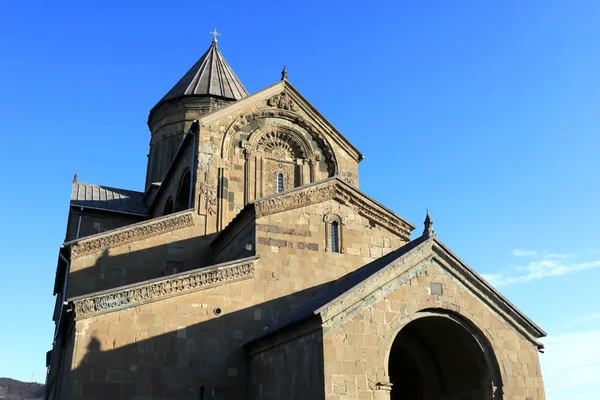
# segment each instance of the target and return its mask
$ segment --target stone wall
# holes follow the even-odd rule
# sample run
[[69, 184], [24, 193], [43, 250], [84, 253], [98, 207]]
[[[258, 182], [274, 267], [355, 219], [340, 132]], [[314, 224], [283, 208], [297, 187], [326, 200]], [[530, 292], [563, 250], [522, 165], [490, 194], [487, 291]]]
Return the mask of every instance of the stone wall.
[[240, 216], [236, 222], [235, 226], [230, 228], [226, 233], [217, 239], [217, 243], [213, 243], [213, 263], [220, 263], [249, 257], [255, 254], [256, 248], [256, 225], [253, 213], [249, 209], [245, 216]]
[[72, 399], [124, 399], [141, 398], [164, 399], [198, 399], [203, 392], [205, 399], [221, 399], [244, 398], [246, 386], [246, 356], [241, 346], [244, 341], [261, 331], [265, 324], [263, 309], [276, 306], [273, 304], [254, 309], [254, 282], [250, 279], [104, 314], [76, 321], [77, 336], [73, 361]]
[[283, 400], [324, 399], [323, 353], [322, 332], [320, 328], [320, 324], [309, 323], [304, 326], [283, 333], [252, 347], [250, 351], [250, 382], [247, 397], [258, 400]]
[[69, 275], [68, 292], [69, 298], [146, 280], [207, 265], [211, 262], [209, 245], [212, 237], [202, 236], [203, 228], [194, 223], [195, 217], [192, 211], [183, 212], [133, 225], [81, 240], [71, 246], [71, 263]]
[[[152, 396], [165, 399], [198, 398], [200, 389], [204, 391], [206, 399], [242, 398], [247, 382], [247, 360], [241, 345], [313, 298], [326, 289], [329, 282], [402, 245], [404, 241], [387, 229], [373, 224], [349, 207], [331, 200], [323, 203], [261, 217], [254, 223], [253, 215], [229, 236], [231, 243], [216, 246], [218, 260], [237, 256], [227, 250], [239, 248], [252, 233], [259, 261], [255, 265], [252, 279], [162, 300], [158, 299], [151, 304], [133, 305], [126, 309], [84, 318], [77, 321], [77, 340], [73, 368], [77, 373], [73, 387], [75, 398], [94, 398], [91, 393], [98, 391], [111, 394], [116, 399], [137, 396]], [[156, 249], [168, 242], [177, 243], [176, 236], [191, 237], [193, 226], [173, 232], [109, 249], [110, 256], [135, 257], [144, 268], [144, 273], [160, 273], [165, 255], [158, 254]], [[343, 253], [334, 253], [325, 250], [325, 215], [333, 212], [342, 219]], [[96, 253], [75, 258], [75, 273], [85, 268], [85, 262], [97, 265], [100, 255]], [[135, 251], [139, 247], [141, 251], [139, 257]]]
[[[304, 290], [336, 279], [402, 246], [406, 242], [395, 234], [363, 217], [355, 210], [333, 199], [322, 203], [282, 212], [258, 218], [256, 222], [257, 236], [257, 254], [261, 256], [262, 261], [257, 270], [256, 278], [266, 299], [278, 297], [294, 291]], [[327, 217], [334, 214], [339, 216], [342, 222], [340, 228], [341, 244], [339, 253], [328, 251], [329, 226], [326, 222]]]

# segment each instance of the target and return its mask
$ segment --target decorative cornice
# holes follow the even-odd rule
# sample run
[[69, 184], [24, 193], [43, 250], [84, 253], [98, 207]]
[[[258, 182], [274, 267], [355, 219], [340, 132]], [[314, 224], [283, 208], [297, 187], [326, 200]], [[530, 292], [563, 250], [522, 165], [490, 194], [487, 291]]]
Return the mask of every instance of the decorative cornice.
[[535, 345], [539, 347], [540, 343], [535, 338], [546, 337], [546, 332], [542, 329], [529, 318], [475, 271], [457, 256], [436, 237], [433, 237], [433, 241], [432, 250], [436, 256], [436, 261], [445, 269], [450, 272], [464, 285], [498, 313], [518, 331]]
[[374, 205], [357, 195], [337, 179], [324, 186], [307, 189], [279, 195], [260, 200], [255, 203], [256, 216], [259, 217], [318, 203], [335, 198], [340, 200], [353, 208], [362, 215], [371, 220], [376, 222], [405, 239], [410, 241], [410, 235], [411, 227], [394, 214]]
[[193, 212], [187, 211], [183, 213], [179, 213], [153, 219], [140, 223], [113, 230], [91, 237], [80, 240], [71, 244], [70, 249], [71, 259], [73, 259], [130, 243], [194, 225]]
[[188, 272], [172, 275], [167, 278], [161, 278], [132, 285], [89, 297], [77, 298], [72, 300], [76, 320], [87, 318], [172, 297], [254, 277], [254, 264], [259, 257], [254, 257], [236, 261], [203, 268]]

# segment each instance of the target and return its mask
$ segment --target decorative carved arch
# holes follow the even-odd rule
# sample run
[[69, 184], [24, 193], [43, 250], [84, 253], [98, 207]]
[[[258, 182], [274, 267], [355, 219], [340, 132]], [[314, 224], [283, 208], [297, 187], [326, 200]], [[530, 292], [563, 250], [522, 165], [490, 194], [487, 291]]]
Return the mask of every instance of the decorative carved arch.
[[384, 390], [389, 390], [390, 386], [389, 365], [389, 359], [393, 343], [400, 331], [410, 323], [419, 319], [431, 317], [444, 318], [457, 324], [463, 328], [475, 341], [479, 346], [482, 352], [486, 365], [489, 369], [495, 393], [494, 399], [502, 400], [503, 375], [497, 360], [489, 333], [481, 329], [468, 318], [459, 312], [440, 307], [435, 308], [430, 308], [421, 310], [411, 315], [395, 319], [390, 323], [379, 344], [378, 357], [378, 362], [379, 368], [377, 371], [378, 386]]
[[338, 174], [338, 165], [336, 156], [330, 144], [326, 138], [312, 122], [294, 112], [282, 109], [273, 108], [264, 110], [260, 112], [254, 112], [243, 115], [241, 115], [232, 122], [227, 129], [223, 137], [221, 148], [221, 158], [224, 160], [229, 159], [232, 147], [231, 143], [235, 134], [245, 126], [256, 120], [270, 118], [278, 118], [290, 122], [299, 126], [306, 130], [311, 137], [318, 145], [327, 163], [329, 176], [333, 176]]
[[264, 150], [264, 152], [273, 154], [274, 158], [288, 158], [292, 160], [300, 158], [307, 159], [311, 158], [314, 152], [309, 142], [298, 132], [291, 128], [283, 126], [277, 126], [270, 130], [266, 130], [257, 129], [250, 134], [249, 138], [248, 149], [256, 151]]

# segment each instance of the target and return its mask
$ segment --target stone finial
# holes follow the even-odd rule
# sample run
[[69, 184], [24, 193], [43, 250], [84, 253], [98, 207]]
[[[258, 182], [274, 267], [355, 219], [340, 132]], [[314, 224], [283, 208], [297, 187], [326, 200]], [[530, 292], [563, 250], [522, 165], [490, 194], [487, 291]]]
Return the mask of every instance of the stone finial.
[[283, 81], [287, 81], [288, 79], [288, 75], [286, 67], [284, 65], [284, 67], [281, 73], [282, 77], [281, 75], [281, 80]]
[[79, 174], [75, 173], [73, 179], [73, 183], [77, 183], [78, 181], [78, 175]]
[[431, 237], [436, 236], [436, 234], [433, 228], [433, 222], [429, 214], [428, 209], [426, 209], [426, 217], [424, 223], [424, 227], [423, 236], [428, 238]]

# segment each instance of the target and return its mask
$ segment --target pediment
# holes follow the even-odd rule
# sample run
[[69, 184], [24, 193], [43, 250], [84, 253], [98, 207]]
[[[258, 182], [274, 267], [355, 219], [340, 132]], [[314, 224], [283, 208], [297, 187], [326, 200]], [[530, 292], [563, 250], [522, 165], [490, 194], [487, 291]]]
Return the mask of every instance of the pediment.
[[339, 295], [315, 309], [314, 314], [320, 314], [324, 324], [329, 323], [337, 324], [336, 320], [355, 315], [367, 307], [402, 285], [410, 284], [410, 280], [420, 274], [425, 273], [432, 267], [440, 267], [480, 302], [485, 304], [487, 308], [498, 315], [528, 340], [535, 344], [540, 346], [536, 339], [545, 336], [545, 332], [519, 310], [478, 274], [449, 250], [437, 237], [428, 238], [422, 237], [406, 245], [412, 247], [402, 252], [403, 248], [397, 250], [401, 255], [381, 264], [377, 267], [378, 260], [358, 270], [358, 275], [363, 274], [363, 279], [356, 281], [346, 281], [347, 287], [343, 287], [345, 278], [340, 279], [341, 290]]
[[226, 133], [231, 134], [250, 121], [261, 118], [276, 117], [284, 119], [294, 123], [304, 125], [309, 129], [326, 136], [328, 140], [334, 142], [340, 147], [352, 158], [357, 162], [361, 161], [364, 157], [322, 114], [303, 97], [297, 89], [287, 81], [281, 81], [204, 117], [200, 121], [201, 127], [209, 127], [215, 124], [221, 125], [216, 129], [224, 129]]

